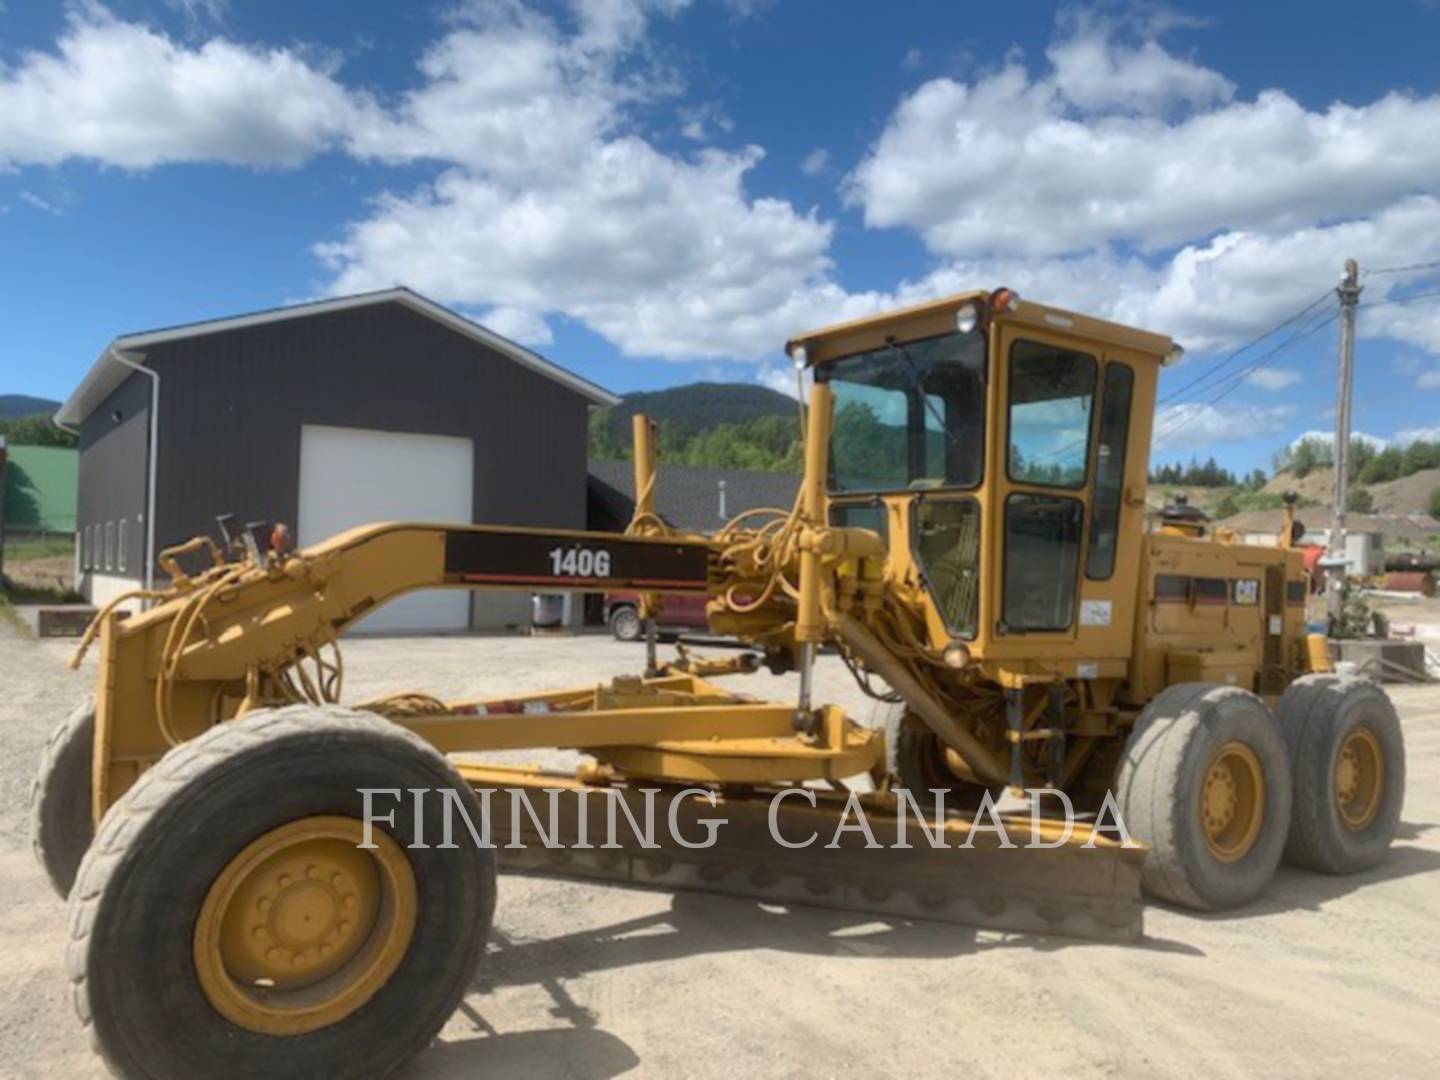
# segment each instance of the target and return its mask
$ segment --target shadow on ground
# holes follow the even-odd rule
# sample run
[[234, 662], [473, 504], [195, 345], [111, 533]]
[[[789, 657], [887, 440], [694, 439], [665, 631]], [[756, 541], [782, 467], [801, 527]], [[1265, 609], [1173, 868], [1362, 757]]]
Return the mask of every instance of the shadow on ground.
[[[507, 1063], [521, 1062], [530, 1077], [609, 1077], [632, 1067], [641, 1060], [627, 1044], [601, 1027], [603, 1018], [574, 1000], [565, 984], [599, 971], [638, 965], [659, 964], [708, 953], [767, 951], [810, 956], [894, 959], [940, 959], [972, 955], [995, 949], [1024, 949], [1040, 953], [1110, 944], [1041, 934], [1007, 934], [954, 924], [902, 919], [797, 906], [790, 908], [729, 897], [682, 891], [674, 894], [667, 910], [544, 940], [516, 942], [499, 931], [492, 932], [490, 947], [462, 1013], [474, 1027], [477, 1037], [440, 1041], [416, 1060], [413, 1077], [460, 1077], [483, 1069], [505, 1076]], [[567, 1025], [543, 1031], [500, 1035], [483, 1017], [483, 998], [501, 987], [541, 985], [551, 998], [550, 1017]], [[1202, 957], [1203, 951], [1177, 942], [1148, 938], [1129, 947]]]

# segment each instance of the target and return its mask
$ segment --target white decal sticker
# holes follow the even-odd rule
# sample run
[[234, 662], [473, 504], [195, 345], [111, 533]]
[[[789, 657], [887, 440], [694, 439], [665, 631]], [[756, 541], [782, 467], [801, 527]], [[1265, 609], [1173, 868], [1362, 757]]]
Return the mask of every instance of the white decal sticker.
[[1099, 672], [1099, 668], [1097, 663], [1083, 662], [1077, 663], [1077, 677], [1083, 679], [1093, 679], [1098, 678]]
[[1233, 600], [1235, 604], [1249, 606], [1258, 604], [1260, 592], [1260, 583], [1258, 579], [1241, 579], [1233, 581]]
[[1283, 632], [1283, 617], [1280, 615], [1269, 615], [1269, 633], [1273, 636], [1280, 636]]
[[1080, 621], [1080, 626], [1107, 627], [1111, 625], [1112, 605], [1109, 600], [1083, 600], [1081, 604]]

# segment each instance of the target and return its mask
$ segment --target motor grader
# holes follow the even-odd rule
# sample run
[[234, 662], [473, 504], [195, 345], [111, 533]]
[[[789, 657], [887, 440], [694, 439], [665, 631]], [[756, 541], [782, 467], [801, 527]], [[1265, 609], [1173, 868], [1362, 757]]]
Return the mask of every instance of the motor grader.
[[[1002, 289], [967, 293], [797, 336], [786, 351], [814, 379], [804, 416], [804, 475], [796, 505], [746, 513], [711, 536], [676, 532], [655, 514], [655, 432], [636, 418], [634, 519], [625, 535], [458, 524], [376, 523], [294, 551], [281, 527], [193, 541], [162, 555], [172, 581], [130, 617], [102, 610], [81, 649], [98, 638], [95, 695], [58, 728], [43, 757], [34, 799], [36, 853], [71, 908], [70, 970], [78, 1012], [105, 1058], [124, 1075], [377, 1075], [423, 1049], [457, 1006], [482, 958], [500, 866], [1040, 932], [1133, 940], [1141, 931], [1140, 893], [1201, 910], [1241, 905], [1262, 892], [1281, 858], [1327, 873], [1352, 873], [1382, 858], [1395, 833], [1404, 787], [1404, 747], [1395, 711], [1374, 683], [1336, 676], [1305, 626], [1306, 575], [1290, 529], [1272, 547], [1245, 546], [1183, 505], [1147, 520], [1146, 475], [1159, 369], [1178, 355], [1171, 339], [1028, 301]], [[649, 606], [659, 592], [705, 595], [711, 628], [750, 647], [738, 656], [661, 660], [650, 624], [644, 672], [567, 690], [443, 702], [420, 691], [344, 706], [337, 638], [378, 605], [412, 589], [635, 590]], [[846, 665], [875, 705], [863, 722], [814, 697], [812, 674], [822, 648]], [[1005, 791], [1061, 791], [1080, 821], [1007, 813], [1011, 844], [981, 826]], [[499, 765], [472, 755], [528, 747], [582, 750], [586, 764], [567, 776]], [[795, 700], [765, 703], [729, 687], [758, 663], [799, 674]], [[632, 823], [658, 803], [677, 831], [601, 842], [603, 809], [620, 805]], [[450, 843], [451, 811], [520, 842]], [[915, 811], [923, 841], [876, 843]], [[682, 839], [716, 817], [727, 823], [713, 846]], [[524, 806], [491, 795], [530, 793]]]

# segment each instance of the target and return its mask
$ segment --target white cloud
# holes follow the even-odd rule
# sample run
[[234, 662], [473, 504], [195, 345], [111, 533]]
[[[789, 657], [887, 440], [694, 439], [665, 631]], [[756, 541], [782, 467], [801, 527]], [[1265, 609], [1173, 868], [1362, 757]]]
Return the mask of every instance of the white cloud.
[[1415, 386], [1420, 389], [1440, 389], [1440, 368], [1422, 372], [1415, 377]]
[[328, 67], [291, 49], [250, 47], [216, 37], [192, 49], [151, 28], [121, 21], [94, 5], [74, 8], [53, 52], [28, 51], [13, 68], [0, 66], [0, 165], [55, 164], [77, 157], [136, 170], [178, 161], [214, 161], [253, 166], [295, 166], [339, 141], [371, 107], [366, 96], [353, 94], [337, 83]]
[[1285, 429], [1296, 413], [1295, 406], [1218, 405], [1191, 402], [1162, 406], [1156, 413], [1152, 453], [1205, 449], [1219, 442], [1240, 441], [1275, 434]]
[[60, 206], [28, 190], [21, 190], [17, 196], [21, 201], [40, 211], [59, 216], [63, 211]]
[[497, 306], [474, 316], [474, 320], [489, 329], [515, 342], [529, 346], [541, 346], [553, 343], [553, 333], [544, 319], [532, 312], [517, 308]]
[[[1328, 444], [1333, 444], [1335, 436], [1334, 430], [1324, 430], [1312, 429], [1302, 433], [1291, 441], [1290, 448], [1294, 448], [1303, 442], [1312, 440]], [[1390, 440], [1363, 432], [1352, 430], [1350, 440], [1364, 443], [1376, 450], [1384, 450], [1389, 444]]]
[[797, 380], [795, 369], [790, 364], [764, 362], [759, 366], [756, 377], [756, 382], [796, 400], [801, 395], [808, 396], [809, 389], [813, 382], [812, 372], [807, 368]]
[[1321, 111], [1309, 110], [1278, 89], [1262, 91], [1254, 101], [1227, 100], [1232, 88], [1222, 77], [1168, 52], [1154, 39], [1125, 44], [1116, 25], [1081, 19], [1049, 51], [1050, 74], [1033, 80], [1017, 56], [999, 70], [968, 83], [942, 77], [927, 82], [901, 101], [877, 142], [849, 178], [848, 196], [872, 226], [904, 226], [919, 229], [931, 251], [949, 257], [972, 257], [1003, 251], [1033, 257], [1076, 253], [1122, 241], [1153, 252], [1221, 231], [1286, 231], [1315, 222], [1369, 214], [1413, 192], [1440, 171], [1440, 98], [1391, 94], [1367, 106], [1336, 103]]
[[901, 64], [902, 69], [909, 71], [917, 69], [922, 65], [925, 59], [925, 55], [923, 51], [917, 47], [912, 47], [906, 50], [902, 57]]
[[808, 176], [816, 177], [821, 175], [829, 169], [831, 162], [831, 155], [829, 151], [823, 148], [816, 148], [807, 153], [800, 163], [801, 172]]
[[1395, 444], [1403, 446], [1415, 441], [1440, 442], [1440, 425], [1435, 427], [1406, 429], [1397, 432], [1393, 440]]
[[504, 10], [460, 25], [432, 48], [420, 62], [425, 81], [388, 117], [355, 134], [355, 152], [395, 161], [434, 157], [456, 165], [422, 188], [380, 196], [368, 218], [351, 224], [342, 238], [317, 248], [334, 273], [329, 290], [344, 293], [404, 282], [447, 303], [512, 307], [537, 314], [563, 312], [588, 324], [627, 353], [689, 359], [772, 355], [789, 329], [876, 308], [881, 297], [849, 295], [831, 281], [828, 251], [834, 226], [780, 199], [749, 197], [744, 180], [764, 154], [754, 145], [734, 152], [706, 148], [684, 157], [665, 153], [633, 130], [631, 106], [661, 100], [670, 89], [662, 72], [658, 85], [631, 46], [636, 31], [608, 8], [600, 26], [569, 36], [552, 21], [529, 12]]
[[1085, 10], [1071, 9], [1060, 16], [1066, 35], [1051, 45], [1046, 54], [1052, 66], [1054, 88], [1064, 100], [1084, 111], [1116, 109], [1144, 113], [1161, 113], [1179, 105], [1202, 106], [1231, 99], [1234, 84], [1217, 73], [1172, 55], [1152, 39], [1128, 45], [1115, 40], [1119, 29], [1112, 21]]
[[224, 23], [229, 13], [229, 0], [166, 0], [166, 5], [184, 15], [192, 25], [197, 25], [206, 20], [216, 23]]
[[1300, 373], [1292, 369], [1274, 368], [1260, 368], [1248, 373], [1244, 378], [1247, 383], [1268, 391], [1277, 392], [1299, 384], [1302, 380]]
[[[1276, 324], [1319, 298], [1314, 318], [1323, 319], [1336, 308], [1326, 295], [1349, 252], [1364, 252], [1371, 265], [1397, 265], [1433, 249], [1433, 237], [1440, 234], [1440, 199], [1425, 194], [1398, 201], [1367, 219], [1293, 229], [1277, 234], [1233, 231], [1180, 248], [1159, 262], [1105, 247], [1074, 257], [1031, 258], [1001, 256], [949, 259], [923, 278], [900, 288], [901, 299], [915, 299], [985, 284], [1005, 284], [1030, 297], [1170, 334], [1193, 352], [1233, 346]], [[1366, 310], [1363, 302], [1357, 330], [1362, 338], [1388, 337], [1440, 352], [1440, 305], [1393, 305]], [[1397, 285], [1391, 277], [1367, 278], [1364, 302], [1379, 301], [1392, 294]], [[1309, 319], [1278, 334], [1266, 347], [1278, 346], [1290, 334], [1312, 328]], [[1333, 340], [1334, 328], [1317, 326], [1310, 340]]]

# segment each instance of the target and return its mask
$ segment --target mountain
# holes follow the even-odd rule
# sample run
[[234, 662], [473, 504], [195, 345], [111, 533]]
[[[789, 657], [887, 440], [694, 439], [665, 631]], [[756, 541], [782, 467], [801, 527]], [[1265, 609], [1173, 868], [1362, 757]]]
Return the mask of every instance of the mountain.
[[629, 442], [632, 416], [641, 412], [665, 425], [674, 425], [696, 433], [724, 424], [737, 424], [763, 417], [776, 416], [795, 420], [798, 406], [792, 398], [761, 385], [749, 384], [702, 382], [655, 391], [623, 394], [621, 404], [608, 411], [612, 435], [624, 442]]
[[633, 416], [642, 412], [658, 423], [660, 460], [672, 465], [798, 473], [803, 457], [797, 406], [792, 398], [756, 384], [698, 383], [658, 391], [627, 393], [618, 407], [597, 409], [591, 414], [589, 456], [594, 461], [621, 459], [630, 456]]
[[38, 414], [52, 415], [60, 406], [61, 402], [19, 394], [0, 395], [0, 419], [13, 419]]
[[[1353, 484], [1369, 492], [1375, 513], [1402, 515], [1427, 512], [1431, 493], [1440, 488], [1440, 468], [1419, 470], [1409, 475], [1392, 480], [1370, 484]], [[1333, 498], [1334, 472], [1328, 465], [1315, 468], [1301, 479], [1286, 471], [1280, 472], [1266, 485], [1265, 492], [1281, 493], [1287, 490], [1293, 490], [1323, 506], [1329, 506]]]

